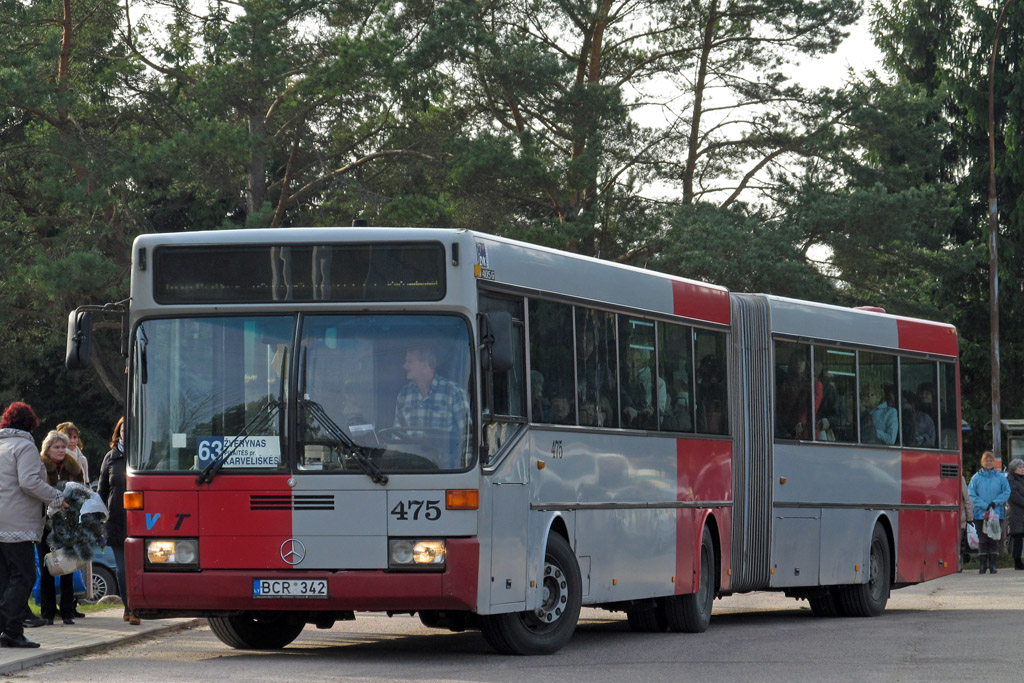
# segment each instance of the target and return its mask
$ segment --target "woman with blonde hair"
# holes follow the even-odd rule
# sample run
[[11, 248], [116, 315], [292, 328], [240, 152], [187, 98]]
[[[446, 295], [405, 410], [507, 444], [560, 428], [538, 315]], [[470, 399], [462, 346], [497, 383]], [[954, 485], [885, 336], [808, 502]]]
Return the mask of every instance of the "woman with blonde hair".
[[83, 472], [84, 482], [88, 484], [91, 480], [89, 476], [88, 459], [83, 453], [84, 443], [81, 439], [80, 431], [72, 422], [68, 421], [57, 425], [56, 430], [68, 437], [69, 442], [67, 452], [73, 456], [82, 468]]
[[[73, 481], [84, 483], [83, 471], [75, 458], [67, 456], [68, 437], [64, 434], [52, 429], [44, 439], [40, 452], [40, 456], [46, 472], [47, 483], [55, 487], [61, 481]], [[55, 582], [56, 577], [52, 577], [43, 560], [49, 549], [48, 539], [50, 531], [47, 527], [37, 547], [39, 556], [40, 578], [40, 616], [51, 625], [58, 611]], [[59, 612], [64, 625], [73, 625], [75, 616], [73, 574], [59, 577], [60, 587], [60, 599]]]
[[[80, 431], [75, 424], [69, 421], [57, 425], [56, 430], [68, 437], [68, 454], [72, 455], [82, 468], [83, 474], [83, 480], [86, 485], [90, 484], [89, 467], [88, 459], [83, 452], [84, 443], [81, 439]], [[92, 597], [91, 585], [92, 581], [92, 564], [89, 560], [82, 568], [82, 574], [87, 590], [88, 600]], [[75, 618], [84, 618], [86, 614], [78, 610], [78, 601], [76, 596], [74, 614]]]
[[984, 533], [984, 516], [989, 510], [993, 510], [1001, 521], [1004, 515], [1004, 506], [1010, 496], [1010, 487], [1006, 477], [995, 467], [995, 459], [991, 451], [985, 451], [981, 457], [981, 469], [972, 477], [968, 488], [969, 494], [974, 506], [974, 519], [979, 538], [979, 573], [984, 574], [987, 568], [990, 573], [997, 573], [996, 563], [998, 555], [998, 536], [994, 538]]

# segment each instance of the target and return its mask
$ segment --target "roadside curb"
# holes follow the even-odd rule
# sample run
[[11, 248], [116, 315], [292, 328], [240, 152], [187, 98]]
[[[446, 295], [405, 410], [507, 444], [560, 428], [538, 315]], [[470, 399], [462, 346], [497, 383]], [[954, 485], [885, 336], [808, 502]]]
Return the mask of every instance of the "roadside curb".
[[[64, 647], [31, 649], [0, 648], [0, 656], [6, 657], [15, 652], [16, 659], [0, 662], [0, 675], [9, 674], [74, 656], [96, 652], [111, 647], [135, 642], [149, 637], [197, 627], [206, 621], [198, 618], [196, 619], [175, 620], [172, 624], [148, 626], [142, 630], [118, 632], [112, 636], [104, 634], [83, 638], [92, 642], [82, 642]], [[26, 631], [26, 636], [32, 639], [33, 634], [31, 629]]]

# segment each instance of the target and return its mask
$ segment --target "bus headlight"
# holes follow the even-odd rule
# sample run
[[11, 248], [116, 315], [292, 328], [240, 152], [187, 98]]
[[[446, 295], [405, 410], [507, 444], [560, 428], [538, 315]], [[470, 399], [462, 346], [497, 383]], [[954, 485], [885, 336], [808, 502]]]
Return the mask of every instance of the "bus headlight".
[[182, 570], [199, 569], [198, 552], [198, 539], [188, 538], [177, 538], [175, 539], [147, 539], [145, 546], [145, 565], [147, 569]]
[[389, 567], [398, 568], [444, 569], [446, 556], [445, 542], [441, 540], [411, 539], [389, 539]]

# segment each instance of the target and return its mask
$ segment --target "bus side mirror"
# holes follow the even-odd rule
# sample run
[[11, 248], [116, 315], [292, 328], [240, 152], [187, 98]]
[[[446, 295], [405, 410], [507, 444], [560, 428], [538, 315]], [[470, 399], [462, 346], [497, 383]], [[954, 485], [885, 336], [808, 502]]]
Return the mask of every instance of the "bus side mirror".
[[67, 343], [65, 363], [67, 370], [79, 370], [87, 368], [90, 364], [91, 358], [92, 332], [92, 316], [90, 312], [76, 309], [69, 314], [68, 322]]
[[507, 372], [513, 368], [514, 361], [512, 340], [513, 336], [512, 316], [508, 312], [500, 311], [493, 311], [484, 314], [481, 318], [481, 341], [486, 350], [481, 359], [483, 369], [498, 373]]

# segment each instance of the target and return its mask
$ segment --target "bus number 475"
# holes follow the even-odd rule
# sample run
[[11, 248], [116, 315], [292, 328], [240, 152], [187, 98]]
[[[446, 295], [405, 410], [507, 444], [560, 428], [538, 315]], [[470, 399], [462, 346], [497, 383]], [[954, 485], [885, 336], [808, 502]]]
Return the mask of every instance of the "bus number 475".
[[396, 516], [398, 521], [406, 521], [411, 518], [414, 521], [420, 520], [421, 514], [424, 520], [431, 521], [435, 521], [439, 519], [441, 515], [440, 500], [408, 500], [406, 501], [400, 501], [391, 509], [390, 514]]

